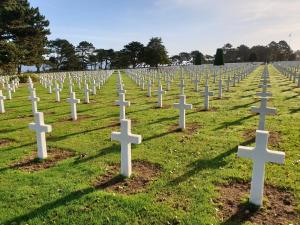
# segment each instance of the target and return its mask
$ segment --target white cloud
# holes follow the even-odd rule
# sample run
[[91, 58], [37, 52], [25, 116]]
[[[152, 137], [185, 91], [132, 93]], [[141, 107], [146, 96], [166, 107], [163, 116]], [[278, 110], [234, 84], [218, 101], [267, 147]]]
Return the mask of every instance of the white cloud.
[[[189, 35], [190, 39], [189, 44], [193, 41], [191, 36], [197, 35], [202, 27], [203, 23], [207, 23], [209, 27], [205, 29], [208, 32], [202, 34], [202, 40], [204, 36], [210, 36], [217, 34], [223, 43], [229, 42], [239, 44], [243, 43], [260, 44], [267, 44], [273, 40], [278, 41], [284, 39], [288, 41], [288, 35], [292, 32], [291, 46], [295, 49], [300, 49], [300, 0], [252, 0], [250, 1], [242, 0], [161, 0], [156, 0], [155, 5], [161, 10], [167, 10], [176, 13], [176, 11], [184, 12], [192, 18], [191, 23], [184, 28], [189, 30]], [[221, 46], [215, 46], [210, 48], [210, 54], [215, 48]], [[201, 26], [198, 21], [202, 22]]]

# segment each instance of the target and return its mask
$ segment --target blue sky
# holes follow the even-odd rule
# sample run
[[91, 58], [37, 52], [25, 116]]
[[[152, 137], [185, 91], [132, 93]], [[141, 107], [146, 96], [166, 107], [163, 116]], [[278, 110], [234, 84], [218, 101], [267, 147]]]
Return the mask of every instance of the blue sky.
[[[235, 47], [243, 43], [249, 46], [260, 44], [266, 45], [273, 40], [278, 41], [283, 39], [289, 42], [294, 50], [300, 49], [300, 0], [105, 0], [29, 0], [32, 6], [38, 7], [50, 22], [50, 28], [51, 32], [50, 39], [61, 38], [67, 39], [75, 45], [84, 40], [91, 42], [98, 48], [111, 48], [118, 50], [131, 41], [139, 41], [146, 45], [151, 37], [161, 37], [170, 55], [176, 54], [183, 51], [199, 50], [204, 53], [211, 54], [215, 53], [216, 48], [220, 47], [229, 42]], [[292, 32], [291, 38], [287, 36]]]

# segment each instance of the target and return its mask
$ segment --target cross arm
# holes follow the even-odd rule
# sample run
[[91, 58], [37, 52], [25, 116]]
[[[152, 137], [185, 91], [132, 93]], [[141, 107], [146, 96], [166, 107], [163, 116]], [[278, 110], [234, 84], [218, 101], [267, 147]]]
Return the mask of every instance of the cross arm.
[[237, 155], [238, 157], [247, 158], [251, 158], [253, 157], [254, 147], [238, 146], [238, 151]]
[[112, 132], [111, 135], [111, 140], [120, 141], [120, 139], [121, 133], [119, 132]]
[[135, 144], [140, 144], [142, 140], [142, 136], [140, 135], [131, 134], [127, 137], [129, 138], [129, 142]]
[[280, 164], [283, 164], [285, 159], [285, 154], [284, 152], [269, 150], [267, 150], [267, 161]]
[[193, 104], [187, 104], [184, 106], [186, 110], [191, 110], [193, 106], [191, 105]]

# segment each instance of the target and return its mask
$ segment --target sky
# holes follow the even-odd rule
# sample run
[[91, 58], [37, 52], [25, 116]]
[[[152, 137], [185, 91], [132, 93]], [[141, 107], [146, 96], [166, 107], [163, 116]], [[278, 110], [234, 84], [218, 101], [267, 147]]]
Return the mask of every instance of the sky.
[[184, 51], [198, 50], [205, 54], [215, 54], [216, 48], [222, 47], [225, 43], [230, 43], [235, 47], [241, 44], [245, 44], [249, 46], [258, 45], [266, 45], [272, 41], [286, 40], [294, 50], [300, 49], [300, 0], [104, 0], [29, 0], [32, 6], [39, 7], [40, 11], [50, 22], [50, 39], [62, 38], [68, 40], [75, 45], [84, 40], [92, 42], [96, 48], [112, 48], [116, 50], [122, 49], [124, 45], [132, 41], [138, 41], [146, 45], [151, 37], [161, 37], [170, 56]]

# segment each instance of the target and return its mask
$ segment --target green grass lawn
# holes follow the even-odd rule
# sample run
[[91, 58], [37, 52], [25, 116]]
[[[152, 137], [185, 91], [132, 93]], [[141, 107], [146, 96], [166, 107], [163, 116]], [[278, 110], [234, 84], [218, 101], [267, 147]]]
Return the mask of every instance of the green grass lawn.
[[[132, 133], [142, 135], [142, 144], [132, 146], [132, 158], [160, 164], [163, 169], [157, 180], [150, 185], [146, 192], [130, 195], [121, 194], [95, 189], [92, 185], [96, 178], [104, 175], [109, 165], [120, 161], [120, 147], [118, 142], [111, 142], [110, 133], [120, 128], [109, 126], [119, 118], [119, 107], [114, 105], [114, 101], [118, 99], [116, 91], [117, 72], [112, 75], [96, 96], [90, 96], [91, 104], [78, 104], [78, 116], [84, 117], [77, 121], [69, 121], [70, 113], [70, 106], [65, 100], [68, 96], [67, 81], [61, 95], [62, 103], [55, 103], [55, 93], [51, 94], [38, 83], [34, 84], [39, 98], [38, 111], [44, 112], [46, 124], [52, 125], [53, 131], [47, 135], [47, 146], [68, 149], [75, 152], [74, 156], [59, 162], [53, 167], [31, 173], [12, 168], [11, 165], [36, 151], [35, 133], [28, 128], [28, 124], [33, 121], [27, 85], [23, 85], [13, 95], [13, 99], [5, 101], [6, 113], [0, 116], [0, 139], [9, 138], [15, 141], [0, 148], [0, 224], [178, 224], [219, 224], [220, 221], [216, 215], [216, 206], [212, 200], [217, 198], [218, 194], [216, 184], [238, 179], [251, 180], [252, 161], [236, 157], [237, 146], [246, 142], [244, 131], [258, 128], [258, 116], [250, 114], [249, 107], [260, 104], [254, 94], [259, 90], [258, 86], [263, 67], [261, 66], [229, 92], [224, 92], [224, 96], [229, 97], [221, 100], [215, 98], [209, 103], [217, 110], [208, 112], [202, 111], [204, 98], [193, 90], [193, 84], [186, 79], [186, 89], [187, 103], [193, 104], [193, 110], [187, 110], [186, 120], [187, 124], [198, 124], [199, 128], [191, 135], [179, 132], [172, 132], [171, 128], [178, 123], [179, 111], [173, 108], [173, 103], [179, 101], [178, 81], [172, 84], [171, 89], [164, 97], [163, 104], [171, 106], [156, 110], [157, 100], [155, 93], [151, 98], [146, 97], [147, 90], [142, 91], [136, 84], [123, 74], [127, 100], [131, 101], [131, 106], [126, 109], [126, 117], [133, 120]], [[273, 97], [268, 106], [276, 107], [279, 113], [275, 116], [268, 116], [266, 123], [267, 130], [279, 134], [278, 142], [273, 145], [268, 145], [270, 149], [284, 151], [286, 155], [285, 165], [267, 164], [266, 169], [266, 183], [291, 189], [296, 196], [297, 205], [300, 210], [300, 88], [281, 75], [274, 67], [269, 66]], [[76, 87], [76, 95], [83, 103], [83, 92]], [[217, 97], [217, 83], [211, 85]], [[203, 90], [203, 79], [199, 89]], [[86, 154], [85, 158], [80, 158], [80, 154]], [[163, 197], [164, 201], [157, 201]]]

